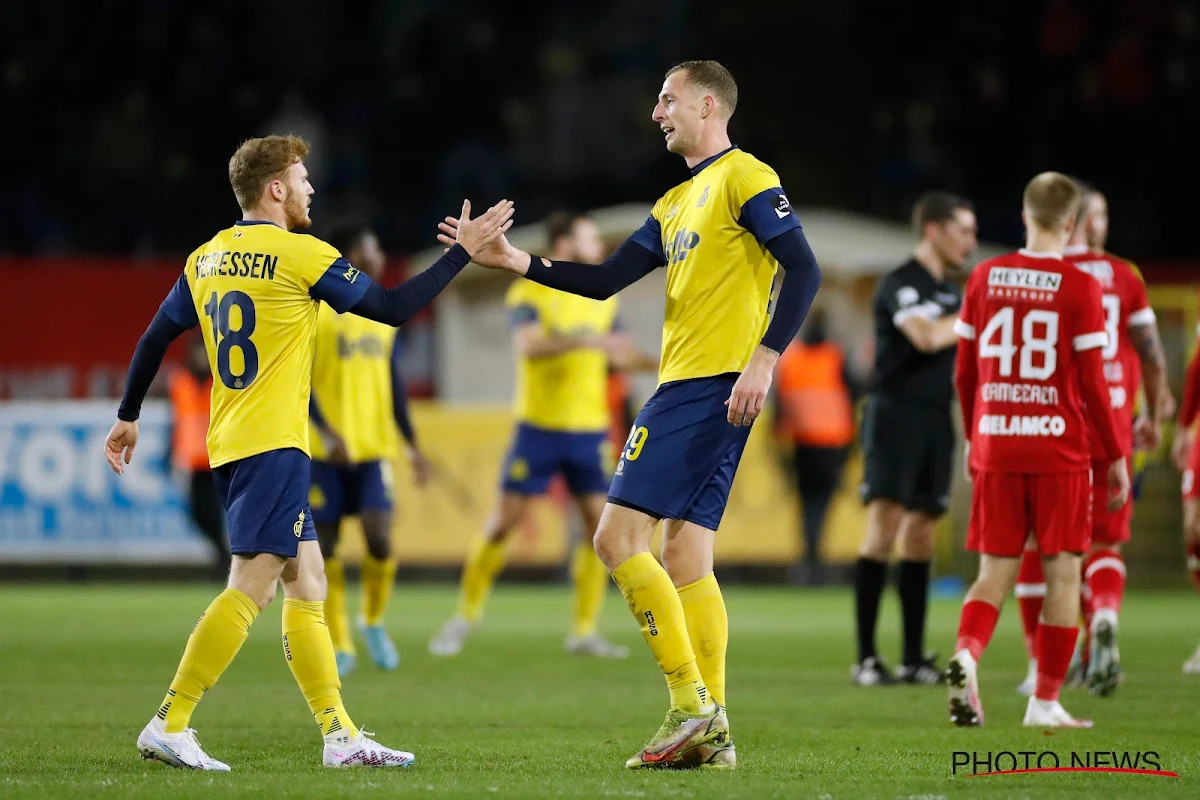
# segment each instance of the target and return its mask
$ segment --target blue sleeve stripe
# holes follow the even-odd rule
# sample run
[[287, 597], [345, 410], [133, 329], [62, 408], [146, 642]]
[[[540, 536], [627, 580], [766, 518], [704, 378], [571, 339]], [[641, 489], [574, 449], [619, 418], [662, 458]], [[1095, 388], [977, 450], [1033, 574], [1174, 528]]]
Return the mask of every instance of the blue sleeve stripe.
[[781, 234], [800, 226], [800, 222], [792, 210], [786, 196], [781, 187], [775, 187], [758, 193], [743, 204], [739, 220], [739, 224], [753, 234], [762, 246]]
[[539, 317], [537, 309], [533, 305], [527, 304], [521, 304], [511, 309], [509, 313], [509, 323], [511, 327], [517, 327], [538, 321]]
[[187, 279], [186, 274], [182, 274], [164, 300], [160, 307], [163, 313], [175, 323], [186, 329], [190, 329], [198, 324], [198, 317]]
[[660, 222], [651, 214], [640, 228], [631, 235], [630, 239], [659, 258], [665, 265], [666, 259], [662, 244], [662, 235]]
[[311, 288], [309, 294], [315, 299], [326, 302], [338, 313], [344, 313], [359, 302], [373, 282], [367, 275], [355, 268], [344, 258], [337, 258], [326, 270]]

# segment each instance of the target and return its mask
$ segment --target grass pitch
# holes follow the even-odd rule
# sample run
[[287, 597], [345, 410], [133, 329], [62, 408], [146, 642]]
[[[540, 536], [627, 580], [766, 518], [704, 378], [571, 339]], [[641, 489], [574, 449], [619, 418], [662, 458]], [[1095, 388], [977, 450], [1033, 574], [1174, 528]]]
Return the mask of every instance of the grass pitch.
[[[1015, 606], [1008, 607], [980, 672], [988, 727], [961, 731], [948, 724], [942, 688], [852, 688], [847, 677], [853, 651], [851, 599], [846, 590], [729, 589], [726, 594], [731, 620], [729, 704], [741, 768], [735, 773], [628, 772], [621, 765], [657, 728], [665, 711], [666, 687], [617, 594], [611, 594], [602, 627], [634, 651], [624, 663], [569, 658], [561, 649], [571, 599], [565, 587], [498, 587], [484, 624], [456, 660], [436, 660], [424, 650], [428, 638], [453, 609], [455, 591], [445, 586], [398, 587], [388, 620], [403, 658], [397, 673], [376, 672], [360, 650], [360, 668], [343, 682], [350, 715], [386, 744], [415, 751], [418, 763], [408, 770], [323, 770], [319, 735], [281, 655], [279, 603], [260, 616], [237, 660], [192, 719], [207, 751], [234, 766], [231, 774], [184, 772], [139, 759], [133, 741], [161, 700], [195, 620], [217, 590], [211, 586], [10, 586], [0, 590], [0, 675], [4, 712], [0, 748], [0, 797], [97, 798], [382, 797], [386, 796], [727, 798], [1200, 797], [1200, 722], [1195, 703], [1200, 676], [1183, 676], [1179, 667], [1200, 634], [1200, 605], [1185, 593], [1132, 594], [1122, 620], [1121, 649], [1129, 679], [1114, 697], [1102, 701], [1073, 691], [1063, 697], [1070, 711], [1096, 719], [1095, 730], [1049, 733], [1021, 728], [1024, 700], [1013, 692], [1025, 669]], [[954, 751], [1054, 751], [1066, 766], [1072, 751], [1156, 751], [1162, 767], [1183, 777], [1066, 773], [967, 778], [951, 775]], [[928, 644], [948, 655], [957, 621], [958, 601], [933, 601]], [[882, 653], [893, 662], [898, 654], [898, 615], [889, 597], [882, 616]]]

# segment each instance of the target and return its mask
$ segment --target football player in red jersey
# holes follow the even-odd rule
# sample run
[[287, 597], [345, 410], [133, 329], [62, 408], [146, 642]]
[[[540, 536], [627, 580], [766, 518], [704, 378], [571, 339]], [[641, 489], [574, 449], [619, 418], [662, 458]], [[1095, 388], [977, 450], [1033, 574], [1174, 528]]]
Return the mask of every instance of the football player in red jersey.
[[956, 330], [961, 338], [956, 365], [956, 382], [963, 415], [973, 493], [967, 547], [981, 554], [979, 576], [968, 592], [962, 611], [955, 654], [947, 669], [950, 720], [961, 726], [981, 726], [984, 716], [978, 692], [977, 663], [995, 628], [1003, 599], [1012, 588], [1027, 535], [1032, 530], [1042, 557], [1047, 586], [1046, 601], [1034, 641], [1039, 659], [1037, 684], [1026, 710], [1024, 725], [1040, 727], [1088, 727], [1092, 723], [1071, 717], [1058, 701], [1078, 632], [1081, 558], [1090, 548], [1092, 503], [1091, 431], [1101, 439], [1106, 461], [1109, 510], [1116, 511], [1127, 503], [1130, 483], [1125, 451], [1115, 428], [1101, 354], [1108, 340], [1099, 283], [1061, 258], [1079, 211], [1080, 189], [1069, 177], [1051, 172], [1038, 175], [1025, 188], [1023, 215], [1028, 237], [1026, 249], [983, 262], [971, 274]]
[[[1117, 431], [1125, 452], [1132, 453], [1135, 437], [1134, 400], [1144, 380], [1146, 407], [1136, 423], [1136, 446], [1150, 451], [1159, 445], [1162, 419], [1174, 414], [1174, 401], [1167, 382], [1164, 355], [1154, 313], [1139, 271], [1133, 264], [1103, 250], [1108, 228], [1108, 207], [1103, 193], [1078, 180], [1082, 194], [1076, 225], [1063, 257], [1100, 282], [1108, 342], [1102, 350], [1105, 376]], [[1112, 514], [1107, 509], [1107, 489], [1098, 482], [1093, 487], [1092, 548], [1084, 562], [1083, 597], [1084, 638], [1070, 669], [1069, 682], [1081, 684], [1086, 680], [1092, 695], [1107, 696], [1115, 690], [1120, 678], [1119, 653], [1116, 644], [1117, 620], [1125, 584], [1126, 568], [1120, 548], [1130, 538], [1132, 502]], [[1032, 645], [1044, 594], [1041, 559], [1028, 542], [1018, 574], [1017, 594], [1028, 648]], [[1092, 437], [1093, 475], [1103, 475], [1108, 465], [1099, 437]], [[1036, 681], [1036, 656], [1030, 648], [1030, 672], [1019, 690], [1031, 695]]]
[[[1200, 349], [1191, 360], [1186, 373], [1184, 389], [1172, 450], [1172, 455], [1176, 465], [1183, 472], [1182, 483], [1184, 537], [1188, 569], [1196, 586], [1200, 590], [1200, 489], [1196, 479], [1200, 471], [1200, 448], [1197, 444], [1193, 426], [1200, 412]], [[1200, 674], [1200, 646], [1183, 665], [1183, 672], [1190, 674]], [[1200, 325], [1196, 331], [1200, 337]]]

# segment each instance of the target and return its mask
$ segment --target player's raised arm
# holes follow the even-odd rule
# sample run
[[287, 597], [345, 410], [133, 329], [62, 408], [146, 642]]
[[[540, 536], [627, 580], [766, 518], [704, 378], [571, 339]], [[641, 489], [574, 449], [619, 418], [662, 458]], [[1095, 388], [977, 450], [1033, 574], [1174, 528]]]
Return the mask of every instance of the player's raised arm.
[[[512, 224], [513, 201], [502, 200], [478, 218], [470, 219], [470, 201], [464, 201], [461, 218], [455, 222], [458, 235], [444, 255], [428, 269], [395, 287], [385, 289], [361, 275], [366, 282], [365, 289], [356, 303], [348, 309], [353, 314], [396, 327], [402, 325], [427, 306], [472, 259], [477, 254], [502, 237]], [[324, 299], [317, 294], [320, 285], [314, 285], [314, 296]]]
[[123, 474], [125, 464], [130, 464], [138, 435], [137, 423], [143, 401], [171, 343], [184, 332], [199, 323], [186, 276], [182, 274], [161, 305], [137, 345], [129, 368], [125, 390], [118, 411], [118, 420], [110, 431], [105, 443], [105, 456], [111, 468], [118, 474]]
[[[515, 248], [502, 236], [484, 250], [472, 256], [481, 266], [504, 269], [546, 286], [593, 299], [605, 300], [666, 263], [662, 248], [659, 222], [651, 215], [609, 258], [599, 265], [564, 261], [553, 261]], [[459, 228], [459, 222], [448, 217], [440, 225], [439, 241], [449, 246], [455, 243]]]

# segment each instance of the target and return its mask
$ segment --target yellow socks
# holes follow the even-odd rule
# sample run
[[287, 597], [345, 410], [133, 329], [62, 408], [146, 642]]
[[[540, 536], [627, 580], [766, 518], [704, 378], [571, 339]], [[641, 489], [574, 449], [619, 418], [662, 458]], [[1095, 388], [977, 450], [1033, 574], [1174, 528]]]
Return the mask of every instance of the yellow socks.
[[373, 557], [368, 553], [364, 558], [361, 577], [362, 605], [362, 612], [366, 625], [373, 626], [380, 624], [391, 594], [395, 579], [397, 563], [394, 558], [380, 560]]
[[190, 636], [176, 674], [156, 716], [164, 722], [167, 732], [180, 732], [189, 726], [191, 716], [203, 693], [213, 686], [232, 661], [247, 637], [249, 629], [260, 610], [245, 593], [227, 587], [210, 605], [197, 623]]
[[695, 714], [711, 702], [688, 637], [687, 626], [679, 595], [667, 573], [649, 552], [636, 555], [617, 567], [612, 575], [640, 626], [644, 637], [667, 680], [672, 707]]
[[587, 636], [595, 632], [599, 615], [610, 580], [607, 569], [596, 553], [590, 541], [577, 545], [572, 562], [572, 575], [575, 592], [574, 598], [572, 635], [580, 637]]
[[335, 651], [354, 653], [355, 649], [350, 630], [346, 601], [346, 582], [343, 564], [339, 558], [331, 557], [324, 564], [327, 586], [327, 595], [324, 605], [324, 616]]
[[345, 709], [340, 694], [340, 682], [337, 671], [333, 644], [324, 619], [324, 606], [322, 602], [285, 599], [283, 610], [283, 640], [284, 652], [290, 668], [324, 737], [333, 734], [353, 736], [357, 731]]
[[714, 702], [721, 706], [725, 706], [726, 668], [726, 654], [728, 642], [728, 617], [722, 594], [714, 574], [710, 573], [706, 577], [678, 589], [678, 595], [685, 615], [687, 631], [696, 659], [699, 670]]
[[459, 606], [458, 614], [470, 622], [476, 622], [481, 616], [489, 593], [506, 560], [506, 546], [504, 542], [490, 542], [483, 536], [473, 542], [467, 556], [461, 579]]

